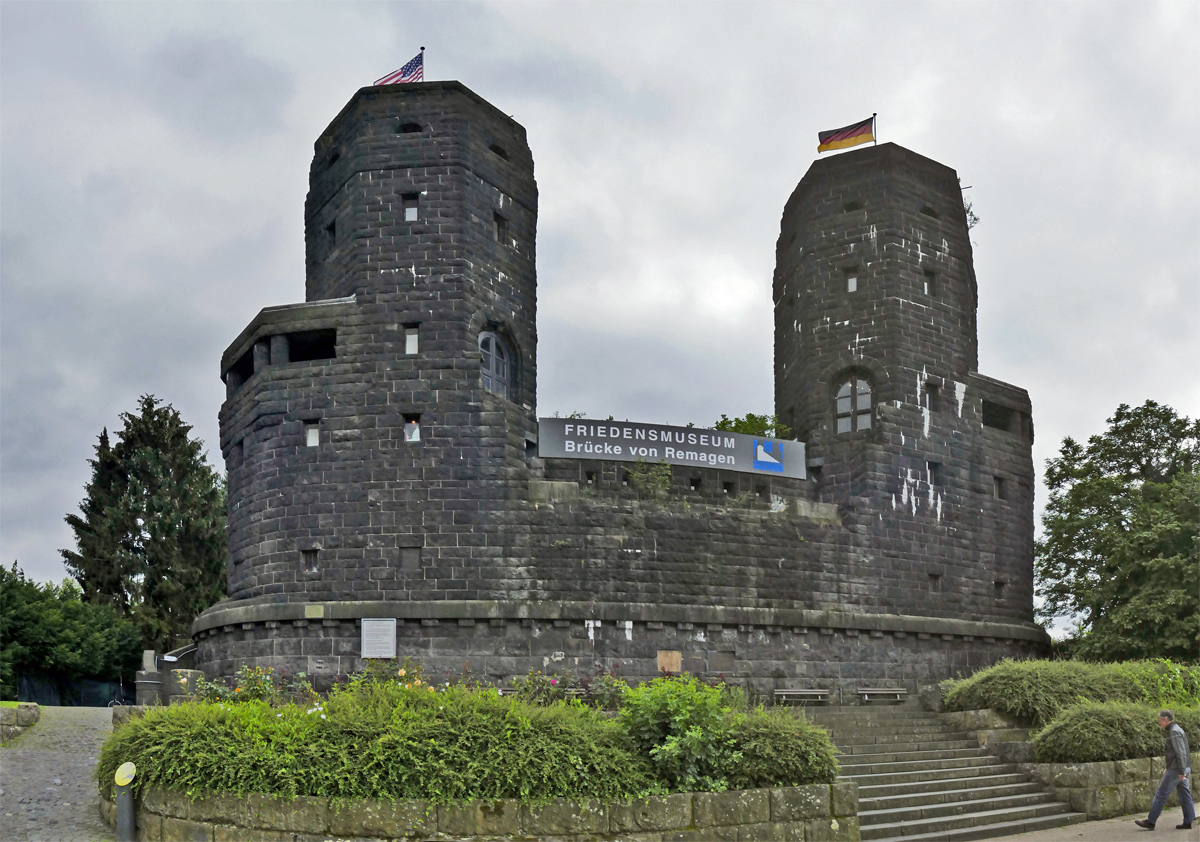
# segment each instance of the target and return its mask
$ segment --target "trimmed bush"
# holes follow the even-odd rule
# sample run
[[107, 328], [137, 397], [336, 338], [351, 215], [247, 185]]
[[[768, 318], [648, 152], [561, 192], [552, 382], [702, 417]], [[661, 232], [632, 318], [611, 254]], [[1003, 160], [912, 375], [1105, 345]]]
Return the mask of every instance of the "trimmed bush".
[[686, 676], [657, 678], [627, 691], [620, 713], [620, 721], [639, 751], [650, 759], [660, 777], [674, 790], [726, 788], [720, 772], [731, 762], [729, 741], [723, 736], [730, 709], [723, 701], [721, 688], [703, 685], [694, 677]]
[[839, 768], [836, 758], [836, 750], [825, 730], [814, 725], [805, 718], [794, 716], [790, 712], [774, 709], [767, 711], [761, 709], [737, 718], [726, 733], [738, 758], [724, 769], [725, 780], [732, 790], [777, 786], [793, 786], [835, 782]]
[[[1158, 706], [1112, 702], [1101, 703], [1085, 702], [1071, 707], [1062, 712], [1034, 737], [1034, 754], [1036, 762], [1055, 763], [1081, 763], [1163, 756], [1165, 733], [1157, 722]], [[1193, 707], [1186, 709], [1174, 709], [1176, 720], [1188, 735], [1189, 745], [1196, 746], [1200, 737], [1200, 708]]]
[[946, 710], [968, 710], [990, 708], [1009, 714], [1037, 726], [1045, 725], [1066, 709], [1082, 701], [1140, 703], [1163, 706], [1193, 704], [1200, 695], [1200, 668], [1160, 659], [1112, 664], [1097, 664], [1075, 661], [1003, 661], [964, 680], [953, 683], [945, 696]]
[[663, 791], [648, 761], [636, 752], [620, 725], [581, 705], [535, 706], [491, 692], [453, 686], [433, 692], [427, 684], [407, 687], [370, 681], [356, 683], [309, 707], [292, 704], [274, 708], [261, 701], [232, 704], [193, 703], [153, 710], [117, 730], [103, 747], [96, 772], [101, 783], [110, 782], [118, 764], [130, 759], [138, 765], [136, 788], [157, 787], [195, 795], [220, 792], [360, 798], [376, 797], [423, 798], [436, 802], [504, 798], [536, 802], [563, 796], [611, 799], [637, 797]]

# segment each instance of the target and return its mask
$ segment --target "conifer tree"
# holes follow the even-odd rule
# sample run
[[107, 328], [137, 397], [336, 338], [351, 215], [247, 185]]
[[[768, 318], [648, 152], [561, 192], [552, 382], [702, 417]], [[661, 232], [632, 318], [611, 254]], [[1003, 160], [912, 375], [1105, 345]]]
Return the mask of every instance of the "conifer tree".
[[138, 414], [124, 413], [116, 444], [110, 448], [107, 432], [102, 433], [92, 462], [93, 472], [78, 514], [65, 518], [76, 534], [76, 549], [61, 551], [67, 567], [89, 601], [111, 605], [138, 625], [145, 647], [168, 650], [188, 637], [192, 619], [223, 596], [226, 549], [224, 481], [207, 463], [200, 441], [190, 438], [191, 429], [174, 408], [147, 394], [140, 399]]

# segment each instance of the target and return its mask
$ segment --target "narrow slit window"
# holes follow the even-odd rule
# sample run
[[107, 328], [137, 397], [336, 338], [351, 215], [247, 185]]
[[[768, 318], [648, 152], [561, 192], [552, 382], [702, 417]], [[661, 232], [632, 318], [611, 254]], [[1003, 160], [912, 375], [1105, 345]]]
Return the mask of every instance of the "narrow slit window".
[[301, 560], [302, 568], [304, 573], [315, 573], [319, 572], [319, 551], [316, 549], [301, 550]]
[[858, 281], [857, 270], [849, 270], [846, 274], [846, 288], [848, 293], [853, 293], [857, 291], [858, 287]]
[[406, 194], [402, 197], [403, 207], [403, 219], [407, 222], [417, 221], [419, 218], [419, 194], [415, 193]]
[[630, 475], [626, 472], [622, 472], [621, 479], [621, 483], [623, 487], [628, 487], [630, 484]]
[[307, 447], [318, 447], [320, 444], [320, 435], [319, 424], [316, 422], [306, 422], [304, 426], [305, 428], [305, 441]]
[[412, 326], [405, 326], [404, 330], [405, 338], [405, 355], [414, 355], [418, 353], [419, 341], [419, 327], [414, 325]]
[[935, 273], [928, 270], [924, 272], [923, 284], [924, 294], [931, 297], [936, 296], [937, 292], [937, 278]]
[[938, 385], [930, 383], [925, 386], [925, 408], [931, 413], [938, 413], [940, 410], [940, 389]]
[[336, 220], [331, 220], [324, 228], [327, 243], [331, 248], [336, 241]]
[[942, 576], [939, 574], [929, 574], [928, 581], [929, 593], [934, 594], [938, 594], [942, 593]]
[[421, 435], [420, 414], [404, 414], [404, 438], [405, 442], [421, 442]]
[[490, 150], [499, 157], [505, 160], [508, 160], [508, 155], [504, 148], [496, 144], [488, 145]]
[[419, 124], [410, 122], [400, 124], [399, 129], [399, 133], [403, 134], [418, 133], [422, 132], [422, 128]]
[[506, 245], [509, 244], [508, 222], [506, 218], [498, 213], [494, 213], [494, 235], [496, 242]]
[[996, 500], [1007, 500], [1007, 485], [1005, 479], [998, 476], [993, 476], [993, 495]]
[[939, 462], [927, 461], [927, 475], [928, 481], [931, 486], [941, 486], [942, 482], [942, 466]]

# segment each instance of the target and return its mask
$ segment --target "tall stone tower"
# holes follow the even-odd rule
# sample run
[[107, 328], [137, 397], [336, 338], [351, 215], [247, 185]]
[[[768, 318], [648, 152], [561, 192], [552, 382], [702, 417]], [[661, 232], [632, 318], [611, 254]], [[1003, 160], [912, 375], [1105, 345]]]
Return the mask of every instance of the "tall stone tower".
[[509, 494], [505, 480], [526, 465], [525, 434], [537, 428], [532, 409], [536, 386], [536, 312], [535, 239], [538, 195], [524, 128], [455, 81], [360, 89], [316, 142], [306, 206], [306, 303], [264, 309], [227, 351], [221, 363], [228, 394], [220, 415], [222, 444], [230, 469], [230, 596], [247, 602], [453, 598], [489, 551], [473, 538], [485, 502]]
[[970, 239], [958, 180], [954, 170], [889, 142], [816, 161], [798, 185], [784, 209], [774, 280], [776, 413], [807, 441], [818, 499], [838, 504], [860, 523], [864, 537], [855, 562], [878, 582], [880, 602], [916, 613], [1012, 621], [1032, 619], [1032, 424], [1026, 391], [977, 374], [977, 291]]

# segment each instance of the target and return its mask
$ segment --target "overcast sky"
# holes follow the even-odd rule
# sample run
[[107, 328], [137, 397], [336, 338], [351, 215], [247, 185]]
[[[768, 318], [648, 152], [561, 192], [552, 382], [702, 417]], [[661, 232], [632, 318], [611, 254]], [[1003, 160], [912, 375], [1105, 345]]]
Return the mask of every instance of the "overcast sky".
[[220, 354], [260, 308], [304, 299], [303, 205], [313, 142], [353, 93], [427, 48], [426, 79], [457, 79], [526, 126], [539, 184], [539, 411], [707, 425], [720, 416], [773, 410], [771, 277], [783, 203], [815, 157], [816, 134], [879, 113], [878, 135], [957, 169], [982, 221], [974, 231], [982, 373], [1029, 389], [1033, 401], [1038, 471], [1064, 438], [1096, 434], [1118, 404], [1156, 400], [1200, 416], [1200, 124], [1200, 3], [1174, 3], [387, 3], [4, 3], [0, 4], [0, 470], [0, 558], [41, 580], [64, 576], [58, 549], [72, 545], [63, 517], [80, 502], [96, 437], [147, 392], [177, 406], [223, 470], [216, 446]]

